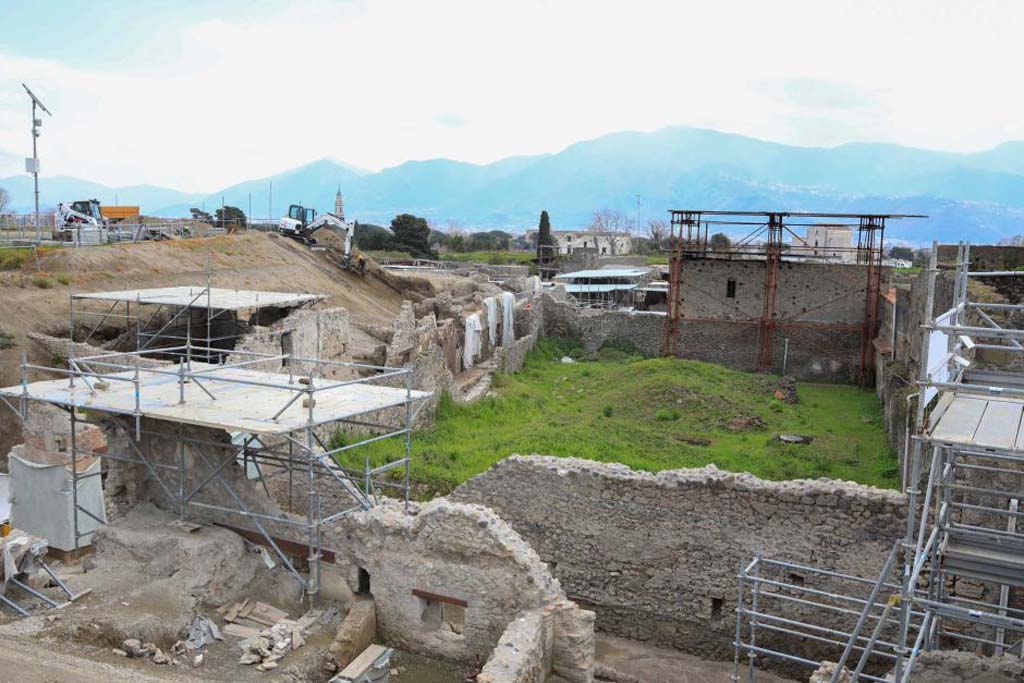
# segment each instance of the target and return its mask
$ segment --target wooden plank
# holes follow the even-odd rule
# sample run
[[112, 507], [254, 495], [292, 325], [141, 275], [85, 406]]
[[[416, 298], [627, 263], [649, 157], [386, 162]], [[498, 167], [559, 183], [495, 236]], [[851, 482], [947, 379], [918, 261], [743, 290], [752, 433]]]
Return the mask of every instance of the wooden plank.
[[266, 623], [269, 627], [282, 620], [288, 617], [288, 613], [262, 602], [256, 602], [253, 608], [247, 616], [253, 620]]
[[259, 631], [265, 630], [269, 626], [263, 623], [244, 617], [238, 617], [232, 623]]
[[230, 623], [225, 625], [222, 630], [225, 634], [244, 639], [253, 637], [259, 635], [259, 630], [233, 623]]
[[[274, 536], [273, 540], [283, 552], [303, 563], [308, 559], [310, 552], [306, 544]], [[260, 532], [223, 524], [216, 525], [230, 530], [252, 542], [270, 548], [265, 537]], [[324, 562], [335, 563], [335, 553], [321, 548], [321, 558]]]
[[1017, 402], [990, 400], [978, 426], [974, 439], [976, 445], [982, 447], [1005, 449], [1013, 449], [1020, 425], [1024, 404]]
[[232, 622], [236, 620], [243, 606], [243, 603], [237, 602], [229, 608], [224, 617], [225, 621]]
[[386, 648], [376, 644], [371, 644], [350, 663], [339, 675], [339, 677], [353, 679], [363, 675], [366, 671], [380, 656], [386, 652]]
[[440, 602], [464, 607], [468, 607], [468, 602], [461, 599], [442, 595], [414, 588], [412, 590], [412, 594], [423, 599], [435, 602]]

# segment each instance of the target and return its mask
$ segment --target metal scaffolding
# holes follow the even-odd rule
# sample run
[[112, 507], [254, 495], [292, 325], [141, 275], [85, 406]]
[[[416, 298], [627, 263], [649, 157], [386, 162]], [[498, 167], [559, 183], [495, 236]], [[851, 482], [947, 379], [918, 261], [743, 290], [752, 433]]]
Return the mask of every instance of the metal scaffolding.
[[[694, 259], [759, 260], [765, 262], [763, 309], [746, 320], [730, 321], [756, 325], [758, 338], [757, 371], [770, 373], [774, 365], [774, 346], [777, 329], [785, 329], [790, 336], [819, 329], [846, 330], [860, 335], [858, 379], [861, 384], [870, 384], [874, 377], [874, 357], [873, 344], [878, 331], [878, 308], [881, 291], [884, 233], [886, 220], [925, 217], [916, 215], [737, 211], [671, 210], [668, 309], [664, 329], [662, 349], [663, 355], [682, 355], [680, 340], [684, 317], [682, 302], [686, 290], [700, 291], [700, 283], [686, 280], [686, 262]], [[777, 300], [780, 267], [783, 261], [827, 262], [835, 261], [864, 267], [864, 319], [860, 325], [833, 324], [802, 320], [797, 316], [779, 318]], [[812, 245], [792, 230], [797, 226], [857, 230], [857, 242], [849, 247]], [[741, 228], [749, 231], [742, 239], [724, 248], [714, 248], [708, 236], [712, 225], [717, 229]], [[818, 347], [808, 338], [805, 342], [827, 356], [832, 350]], [[793, 239], [790, 243], [784, 241], [787, 234]]]
[[[894, 546], [878, 578], [846, 577], [870, 589], [854, 624], [836, 630], [828, 656], [811, 658], [793, 655], [793, 640], [769, 649], [758, 645], [757, 632], [773, 628], [773, 616], [758, 606], [756, 569], [766, 564], [793, 566], [788, 563], [757, 558], [740, 575], [740, 601], [737, 611], [735, 680], [739, 680], [741, 653], [749, 656], [748, 680], [754, 680], [755, 660], [761, 656], [817, 668], [825, 659], [839, 663], [830, 679], [837, 683], [845, 668], [852, 670], [852, 680], [910, 681], [921, 652], [959, 646], [987, 654], [1024, 656], [1024, 606], [1013, 603], [1024, 587], [1024, 534], [1017, 530], [1024, 485], [1024, 373], [977, 367], [984, 359], [978, 350], [1016, 354], [1024, 351], [1024, 330], [1010, 327], [1000, 317], [1024, 312], [1024, 305], [971, 301], [969, 279], [1023, 277], [1024, 272], [970, 270], [970, 244], [960, 242], [952, 269], [952, 307], [935, 316], [938, 244], [933, 245], [929, 267], [920, 360], [916, 429], [903, 483], [907, 499], [906, 533]], [[810, 620], [791, 620], [788, 635], [809, 638], [825, 626]], [[820, 592], [831, 599], [854, 600], [853, 591]], [[972, 594], [963, 595], [960, 586], [970, 587]], [[752, 599], [745, 595], [752, 585]]]
[[[185, 286], [69, 294], [69, 319], [70, 333], [73, 338], [79, 325], [88, 330], [81, 339], [88, 344], [107, 322], [122, 326], [125, 334], [132, 335], [135, 350], [174, 354], [173, 347], [186, 343], [210, 348], [204, 360], [220, 360], [232, 350], [235, 342], [246, 330], [247, 326], [260, 325], [263, 311], [263, 321], [274, 320], [264, 312], [268, 309], [296, 309], [314, 305], [325, 298], [321, 295], [214, 288], [209, 281], [205, 287]], [[236, 319], [242, 312], [250, 313], [246, 325]], [[103, 304], [98, 310], [84, 307], [91, 302]]]
[[[103, 511], [89, 510], [78, 501], [78, 484], [83, 478], [106, 475], [107, 471], [80, 472], [79, 459], [100, 458], [140, 466], [183, 521], [190, 508], [234, 515], [272, 551], [313, 600], [320, 592], [321, 560], [331, 554], [322, 543], [322, 530], [348, 514], [379, 505], [384, 488], [409, 505], [411, 437], [417, 413], [431, 393], [412, 390], [412, 369], [319, 359], [319, 328], [316, 358], [232, 350], [230, 363], [223, 349], [192, 339], [190, 326], [183, 344], [160, 347], [160, 355], [173, 360], [154, 364], [146, 343], [137, 351], [103, 353], [82, 357], [69, 352], [66, 368], [30, 364], [22, 354], [20, 384], [0, 390], [0, 399], [26, 422], [30, 400], [63, 408], [70, 420], [69, 464], [72, 476], [72, 507], [76, 553], [95, 531], [81, 532], [79, 521], [86, 516], [104, 524]], [[269, 480], [287, 477], [287, 512], [270, 514], [253, 508], [226, 475], [231, 466], [254, 475], [270, 501]], [[342, 465], [341, 454], [386, 439], [402, 439], [401, 456], [377, 465], [366, 455], [359, 468]], [[85, 422], [104, 425], [125, 450], [94, 453], [78, 445], [78, 425]], [[231, 310], [224, 298], [212, 308], [219, 291], [203, 288], [150, 339], [159, 338], [168, 325], [196, 302], [205, 301], [206, 310]], [[220, 441], [188, 434], [188, 427], [216, 428], [234, 437]], [[305, 516], [292, 514], [294, 490], [305, 492]], [[336, 445], [328, 435], [335, 429], [350, 430], [352, 441]], [[29, 382], [30, 371], [44, 372], [63, 379]], [[329, 376], [342, 370], [360, 377], [342, 380]], [[308, 574], [303, 575], [293, 558], [302, 555]], [[287, 369], [272, 373], [256, 369], [267, 364]], [[260, 293], [268, 305], [281, 301], [270, 293]], [[154, 444], [162, 444], [174, 457], [160, 456]], [[154, 429], [158, 424], [178, 426], [168, 431]], [[250, 301], [233, 293], [239, 306]], [[213, 503], [208, 496], [215, 486], [218, 492]], [[274, 529], [292, 529], [298, 534], [281, 533]], [[207, 501], [196, 500], [205, 491]]]

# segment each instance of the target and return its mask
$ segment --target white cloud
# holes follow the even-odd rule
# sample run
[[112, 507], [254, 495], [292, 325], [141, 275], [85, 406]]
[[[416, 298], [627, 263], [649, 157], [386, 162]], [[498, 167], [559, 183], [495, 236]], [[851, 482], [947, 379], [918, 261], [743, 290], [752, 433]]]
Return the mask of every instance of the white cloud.
[[[699, 125], [798, 144], [832, 144], [864, 138], [946, 149], [979, 149], [1024, 134], [1024, 92], [1014, 86], [1014, 69], [1024, 61], [1024, 46], [1014, 33], [1024, 22], [1024, 4], [1007, 0], [952, 1], [917, 0], [729, 2], [585, 1], [370, 0], [341, 3], [316, 1], [293, 4], [251, 23], [220, 19], [184, 27], [179, 58], [154, 66], [101, 71], [1, 52], [0, 79], [0, 148], [21, 156], [29, 145], [27, 103], [18, 83], [28, 81], [56, 115], [45, 121], [40, 146], [45, 173], [75, 175], [117, 184], [152, 183], [205, 191], [329, 155], [371, 169], [438, 155], [482, 163], [509, 155], [552, 151], [578, 140], [621, 129], [651, 130], [671, 124]], [[782, 97], [765, 83], [798, 83], [796, 96]]]

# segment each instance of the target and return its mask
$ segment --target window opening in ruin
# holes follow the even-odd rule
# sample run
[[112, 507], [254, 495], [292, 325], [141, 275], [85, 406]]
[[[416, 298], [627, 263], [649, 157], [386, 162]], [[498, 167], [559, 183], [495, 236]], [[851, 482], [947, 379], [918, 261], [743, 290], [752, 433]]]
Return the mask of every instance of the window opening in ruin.
[[419, 598], [421, 622], [428, 630], [449, 632], [459, 637], [463, 636], [466, 609], [468, 605], [465, 601], [414, 589], [413, 594]]
[[[293, 345], [292, 332], [288, 331], [281, 334], [281, 351], [282, 355], [291, 355], [293, 352]], [[290, 358], [286, 358], [282, 360], [284, 366], [288, 366], [290, 363]]]
[[358, 570], [358, 587], [357, 592], [361, 595], [369, 595], [371, 592], [371, 583], [370, 576], [367, 570], [361, 567]]
[[604, 255], [607, 253], [607, 249], [606, 247], [602, 247], [601, 250], [601, 254]]
[[722, 618], [723, 600], [721, 597], [711, 597], [711, 618], [714, 620], [718, 620]]
[[727, 281], [727, 290], [726, 294], [727, 298], [736, 298], [736, 280], [730, 277]]
[[799, 587], [804, 586], [805, 582], [805, 578], [803, 575], [796, 573], [789, 573], [789, 582], [793, 585]]

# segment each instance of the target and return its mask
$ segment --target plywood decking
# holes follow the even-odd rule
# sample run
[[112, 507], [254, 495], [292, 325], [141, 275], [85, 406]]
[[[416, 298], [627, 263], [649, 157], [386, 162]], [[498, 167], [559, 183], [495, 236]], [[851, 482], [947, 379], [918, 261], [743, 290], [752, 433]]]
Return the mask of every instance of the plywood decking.
[[171, 287], [73, 294], [73, 299], [96, 300], [112, 302], [134, 303], [219, 310], [242, 310], [273, 306], [295, 306], [320, 300], [325, 296], [302, 293], [272, 292], [249, 290], [236, 290], [211, 287], [208, 297], [203, 286], [173, 286]]
[[945, 394], [935, 412], [940, 413], [930, 435], [932, 441], [981, 449], [1024, 450], [1024, 435], [1021, 430], [1021, 423], [1024, 416], [1024, 401], [1009, 399], [950, 394]]
[[[275, 420], [271, 419], [296, 393], [287, 389], [241, 384], [229, 380], [240, 380], [287, 386], [289, 375], [238, 368], [222, 368], [197, 378], [217, 399], [212, 399], [191, 381], [185, 384], [186, 403], [180, 403], [178, 377], [170, 375], [140, 371], [140, 411], [143, 416], [172, 422], [260, 434], [282, 434], [305, 428], [310, 410], [303, 406], [304, 398], [297, 399]], [[82, 379], [76, 379], [73, 389], [67, 379], [34, 382], [28, 385], [28, 398], [53, 404], [111, 413], [133, 414], [135, 409], [135, 385], [131, 380], [135, 371], [113, 373], [105, 383], [110, 387], [91, 394]], [[316, 391], [312, 414], [314, 424], [323, 424], [405, 404], [406, 389], [359, 383]], [[22, 396], [22, 387], [17, 385], [0, 389], [0, 395], [12, 402]], [[429, 397], [431, 392], [411, 391], [413, 401]], [[193, 372], [219, 367], [193, 362]], [[337, 383], [329, 380], [316, 380], [319, 387]], [[294, 386], [300, 389], [305, 387], [296, 380]]]

